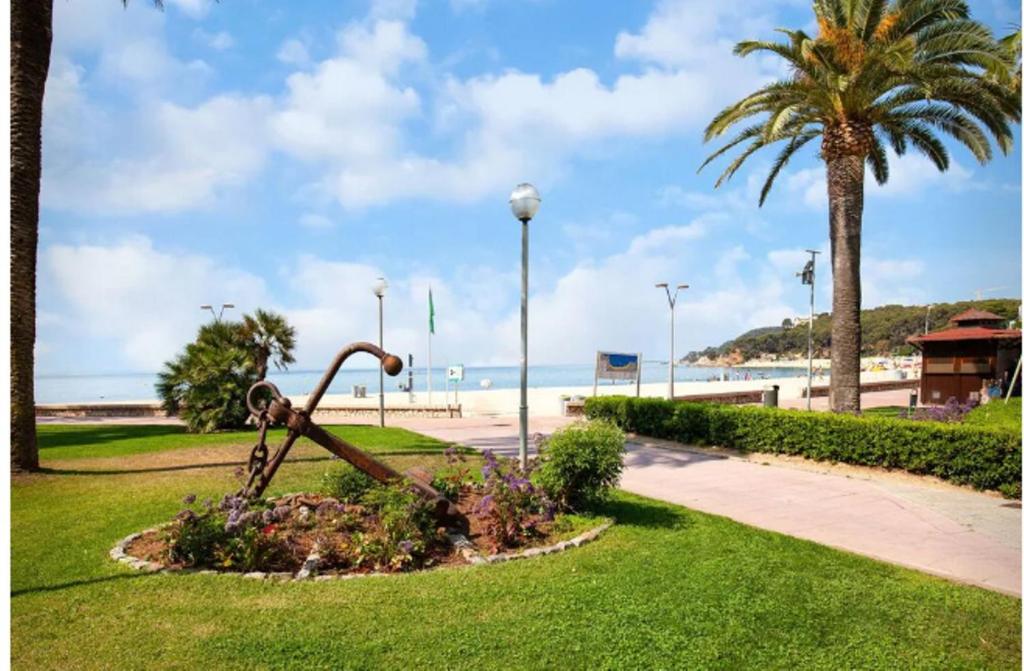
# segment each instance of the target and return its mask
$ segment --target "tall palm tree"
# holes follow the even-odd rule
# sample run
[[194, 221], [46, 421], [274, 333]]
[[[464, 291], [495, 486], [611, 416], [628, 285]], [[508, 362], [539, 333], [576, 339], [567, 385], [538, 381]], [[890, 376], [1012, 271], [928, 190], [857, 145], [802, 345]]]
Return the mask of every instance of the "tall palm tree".
[[834, 411], [859, 412], [860, 304], [860, 254], [865, 162], [880, 185], [888, 178], [887, 143], [899, 157], [911, 146], [924, 154], [941, 172], [949, 168], [949, 154], [936, 133], [946, 134], [965, 146], [982, 163], [989, 161], [993, 153], [986, 131], [1005, 154], [1012, 145], [1011, 121], [1020, 122], [1019, 101], [1010, 88], [985, 72], [1005, 73], [1010, 66], [1004, 52], [986, 27], [972, 20], [964, 0], [814, 0], [818, 34], [813, 38], [801, 30], [781, 30], [789, 42], [745, 41], [735, 45], [736, 55], [767, 51], [784, 59], [792, 75], [763, 87], [720, 112], [705, 129], [705, 141], [713, 140], [746, 118], [758, 117], [710, 155], [701, 167], [735, 147], [748, 143], [719, 177], [716, 187], [728, 180], [755, 151], [777, 142], [784, 143], [772, 166], [759, 196], [762, 205], [780, 171], [800, 148], [820, 136], [822, 158], [826, 164], [833, 285], [831, 346], [832, 366], [830, 404]]
[[34, 392], [35, 288], [41, 161], [41, 130], [43, 97], [49, 66], [52, 35], [52, 0], [11, 0], [11, 197], [10, 230], [11, 260], [11, 465], [13, 471], [37, 469], [38, 465], [35, 425]]
[[268, 369], [268, 362], [272, 361], [277, 369], [287, 369], [287, 365], [294, 363], [293, 351], [295, 347], [295, 329], [289, 325], [282, 315], [257, 308], [253, 315], [244, 315], [242, 325], [242, 336], [254, 362], [259, 380], [265, 379]]
[[[52, 0], [11, 0], [11, 203], [10, 226], [11, 254], [11, 471], [38, 469], [38, 453], [36, 441], [34, 391], [34, 361], [36, 306], [35, 301], [41, 159], [41, 134], [43, 101], [50, 60], [52, 37]], [[162, 9], [162, 0], [152, 0], [155, 6]]]

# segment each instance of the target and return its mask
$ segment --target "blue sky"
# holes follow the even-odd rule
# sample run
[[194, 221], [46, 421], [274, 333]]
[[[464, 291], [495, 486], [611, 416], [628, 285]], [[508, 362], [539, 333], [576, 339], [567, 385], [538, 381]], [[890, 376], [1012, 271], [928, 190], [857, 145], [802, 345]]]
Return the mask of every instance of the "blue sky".
[[[753, 160], [727, 186], [714, 190], [715, 172], [695, 173], [708, 150], [701, 140], [703, 127], [718, 109], [783, 71], [772, 58], [734, 58], [730, 45], [743, 38], [770, 37], [775, 26], [811, 27], [810, 2], [717, 0], [610, 2], [464, 0], [291, 3], [248, 1], [167, 0], [165, 12], [136, 0], [125, 10], [111, 0], [71, 0], [55, 4], [54, 51], [44, 113], [44, 164], [39, 271], [38, 368], [41, 374], [152, 371], [181, 347], [208, 316], [199, 304], [233, 302], [244, 312], [259, 306], [283, 311], [298, 329], [298, 368], [322, 368], [341, 344], [376, 337], [376, 304], [369, 286], [382, 273], [392, 283], [386, 302], [386, 347], [426, 360], [426, 288], [432, 285], [438, 313], [434, 363], [513, 364], [518, 360], [519, 228], [507, 209], [508, 192], [520, 181], [532, 181], [544, 200], [531, 229], [531, 361], [538, 363], [592, 362], [594, 349], [641, 351], [651, 359], [667, 357], [667, 304], [654, 282], [688, 282], [677, 311], [677, 352], [702, 347], [806, 311], [807, 293], [795, 277], [810, 247], [828, 250], [823, 166], [811, 149], [792, 162], [763, 209], [755, 199], [772, 154]], [[862, 267], [865, 306], [969, 299], [975, 295], [1021, 296], [1021, 158], [1019, 147], [982, 167], [957, 146], [951, 169], [942, 175], [918, 154], [895, 160], [889, 185], [867, 187]], [[1020, 23], [1019, 8], [1001, 0], [977, 0], [971, 10], [1001, 35]], [[831, 287], [825, 263], [817, 305], [828, 311]]]

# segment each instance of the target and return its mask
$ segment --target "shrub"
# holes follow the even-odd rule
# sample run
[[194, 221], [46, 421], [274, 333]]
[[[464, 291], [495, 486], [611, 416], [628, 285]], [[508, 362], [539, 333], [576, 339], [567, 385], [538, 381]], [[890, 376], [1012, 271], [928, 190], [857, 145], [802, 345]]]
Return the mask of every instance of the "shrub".
[[[189, 566], [216, 566], [247, 571], [266, 567], [286, 557], [286, 551], [277, 535], [273, 524], [275, 513], [260, 502], [255, 503], [256, 508], [250, 508], [250, 502], [241, 497], [226, 495], [218, 507], [214, 508], [211, 502], [204, 503], [203, 510], [199, 513], [187, 508], [181, 511], [165, 534], [170, 560]], [[186, 497], [186, 504], [192, 503], [195, 497]]]
[[912, 422], [900, 419], [698, 403], [675, 403], [660, 399], [620, 397], [589, 398], [584, 407], [588, 418], [612, 419], [624, 430], [691, 444], [723, 446], [749, 452], [761, 452], [804, 456], [811, 459], [906, 470], [910, 472], [936, 476], [958, 484], [967, 484], [979, 489], [996, 489], [1011, 494], [1019, 491], [1021, 480], [1021, 446], [1019, 433], [1009, 430], [933, 422]]
[[344, 503], [360, 503], [368, 492], [379, 484], [370, 476], [346, 462], [343, 461], [332, 465], [322, 476], [320, 489], [322, 493]]
[[525, 470], [521, 469], [517, 461], [506, 459], [499, 461], [490, 450], [485, 450], [483, 454], [485, 461], [482, 471], [484, 482], [481, 488], [482, 496], [475, 508], [474, 515], [484, 522], [487, 533], [494, 538], [499, 546], [514, 547], [536, 533], [537, 521], [553, 519], [554, 506], [542, 488], [536, 487], [530, 480], [530, 466]]
[[216, 561], [217, 548], [226, 541], [228, 535], [224, 530], [224, 521], [209, 514], [197, 515], [189, 510], [181, 512], [166, 533], [169, 556], [172, 561], [180, 562], [186, 566], [211, 565]]
[[379, 516], [379, 533], [354, 534], [354, 545], [357, 565], [396, 569], [405, 568], [417, 562], [436, 539], [435, 520], [430, 502], [419, 494], [405, 482], [371, 488], [363, 497], [364, 504]]
[[[606, 499], [611, 489], [617, 484], [623, 468], [623, 457], [625, 449], [625, 434], [612, 422], [601, 418], [587, 423], [576, 423], [556, 431], [543, 443], [541, 451], [541, 464], [537, 471], [537, 481], [554, 501], [563, 507], [576, 510], [588, 508]], [[643, 417], [658, 417], [657, 412]]]
[[445, 467], [436, 471], [431, 484], [440, 494], [451, 501], [457, 501], [463, 488], [471, 482], [471, 469], [466, 463], [466, 456], [456, 447], [449, 447], [444, 452], [446, 463]]

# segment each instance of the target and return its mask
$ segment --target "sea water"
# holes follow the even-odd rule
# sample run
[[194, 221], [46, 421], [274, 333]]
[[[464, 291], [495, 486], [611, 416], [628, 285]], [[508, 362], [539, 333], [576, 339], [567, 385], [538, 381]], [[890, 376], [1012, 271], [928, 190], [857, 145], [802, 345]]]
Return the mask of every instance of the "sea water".
[[[35, 378], [36, 403], [76, 403], [155, 400], [156, 373], [124, 373], [96, 375], [42, 375]], [[806, 369], [787, 367], [740, 368], [695, 367], [677, 364], [674, 377], [678, 382], [720, 380], [723, 376], [732, 380], [792, 377], [804, 375]], [[528, 383], [530, 387], [582, 387], [594, 385], [594, 364], [529, 366]], [[481, 390], [489, 380], [491, 389], [519, 388], [519, 366], [466, 366], [464, 380], [458, 385], [461, 391]], [[271, 369], [267, 377], [288, 396], [308, 394], [318, 383], [324, 371], [295, 370], [279, 371]], [[369, 396], [378, 393], [378, 368], [342, 369], [335, 377], [327, 393], [351, 394], [353, 385], [364, 385]], [[644, 361], [641, 370], [642, 384], [667, 380], [667, 362]], [[402, 391], [399, 385], [408, 385], [409, 369], [404, 370], [394, 378], [385, 375], [384, 388], [386, 392]], [[414, 367], [411, 373], [414, 392], [425, 392], [427, 388], [426, 367]], [[445, 391], [445, 366], [435, 366], [432, 375], [433, 391]], [[619, 381], [617, 386], [628, 386], [635, 383]], [[611, 385], [611, 381], [601, 381], [602, 386]]]

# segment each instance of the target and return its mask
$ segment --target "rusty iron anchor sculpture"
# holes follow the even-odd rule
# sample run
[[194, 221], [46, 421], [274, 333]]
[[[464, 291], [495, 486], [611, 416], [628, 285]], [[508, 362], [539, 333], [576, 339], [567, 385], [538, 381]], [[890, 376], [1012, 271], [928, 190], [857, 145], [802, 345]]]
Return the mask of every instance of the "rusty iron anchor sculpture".
[[[366, 352], [378, 358], [388, 376], [397, 376], [403, 368], [401, 359], [368, 342], [355, 342], [340, 350], [301, 410], [293, 409], [290, 399], [284, 397], [274, 384], [264, 380], [254, 383], [247, 392], [246, 404], [259, 427], [259, 438], [249, 457], [247, 483], [238, 494], [251, 499], [261, 496], [293, 445], [300, 436], [308, 438], [381, 483], [395, 482], [407, 479], [416, 491], [433, 503], [435, 514], [441, 520], [458, 520], [460, 516], [454, 505], [431, 486], [429, 475], [420, 470], [411, 470], [404, 475], [344, 440], [330, 433], [312, 421], [311, 417], [336, 374], [348, 357], [357, 352]], [[284, 440], [271, 458], [266, 443], [266, 432], [271, 425], [285, 426], [289, 430]], [[257, 395], [260, 390], [267, 390], [271, 397], [269, 404], [262, 402], [258, 404]]]

